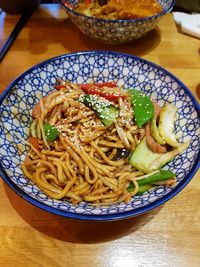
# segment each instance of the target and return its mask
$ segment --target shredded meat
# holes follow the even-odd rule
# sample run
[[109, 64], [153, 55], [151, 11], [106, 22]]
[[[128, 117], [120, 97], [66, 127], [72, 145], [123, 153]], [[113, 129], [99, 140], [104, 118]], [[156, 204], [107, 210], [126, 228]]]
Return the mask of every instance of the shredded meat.
[[152, 151], [156, 153], [160, 153], [163, 154], [167, 152], [167, 148], [166, 145], [163, 145], [163, 146], [156, 142], [154, 138], [151, 135], [151, 124], [149, 123], [147, 123], [145, 127], [146, 135], [147, 144]]
[[34, 107], [32, 111], [32, 117], [35, 118], [39, 118], [41, 114], [41, 110], [40, 103], [37, 103]]

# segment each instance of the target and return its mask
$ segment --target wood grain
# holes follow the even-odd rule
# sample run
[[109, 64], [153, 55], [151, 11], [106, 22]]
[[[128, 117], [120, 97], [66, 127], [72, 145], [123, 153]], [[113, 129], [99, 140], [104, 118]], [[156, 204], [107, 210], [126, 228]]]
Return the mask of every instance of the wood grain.
[[[200, 171], [198, 171], [190, 183], [175, 197], [160, 207], [142, 216], [121, 221], [105, 223], [100, 223], [70, 220], [50, 214], [37, 208], [26, 202], [17, 195], [1, 180], [0, 185], [0, 266], [11, 267], [39, 267], [81, 266], [88, 267], [131, 267], [135, 266], [142, 267], [189, 267], [200, 267], [200, 261]], [[66, 13], [56, 5], [42, 5], [33, 15], [0, 65], [0, 88], [1, 92], [20, 74], [37, 63], [60, 54], [85, 50], [96, 50], [100, 49], [124, 52], [143, 57], [160, 65], [176, 75], [191, 91], [198, 100], [199, 92], [199, 77], [200, 67], [199, 60], [200, 44], [199, 40], [179, 32], [170, 14], [161, 19], [157, 27], [151, 32], [139, 40], [124, 45], [114, 46], [101, 44], [80, 33], [67, 17]], [[0, 19], [0, 39], [4, 40], [16, 23], [17, 16], [6, 16]]]

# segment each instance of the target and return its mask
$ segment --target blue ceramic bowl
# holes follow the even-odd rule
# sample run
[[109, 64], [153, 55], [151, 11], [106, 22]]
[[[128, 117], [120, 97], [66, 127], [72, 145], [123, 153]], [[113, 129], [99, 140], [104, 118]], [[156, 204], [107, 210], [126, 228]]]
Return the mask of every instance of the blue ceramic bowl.
[[[186, 186], [187, 183], [191, 180], [198, 168], [200, 156], [200, 109], [197, 102], [185, 85], [167, 71], [160, 67], [143, 59], [133, 56], [125, 54], [110, 52], [93, 51], [89, 52], [82, 52], [63, 55], [50, 59], [35, 66], [28, 70], [19, 77], [1, 94], [0, 107], [0, 175], [11, 188], [24, 199], [36, 206], [49, 212], [68, 217], [77, 219], [94, 220], [114, 220], [126, 218], [142, 214], [164, 203], [173, 197]], [[27, 148], [21, 147], [22, 152], [20, 152], [19, 145], [22, 139], [26, 139], [31, 121], [31, 112], [33, 107], [38, 101], [41, 94], [46, 95], [54, 86], [57, 77], [69, 80], [76, 83], [85, 83], [92, 78], [95, 82], [99, 82], [117, 80], [119, 84], [124, 84], [126, 89], [132, 87], [141, 90], [159, 102], [161, 106], [168, 102], [174, 103], [178, 108], [178, 119], [176, 123], [176, 131], [181, 143], [191, 137], [191, 143], [187, 150], [164, 167], [173, 171], [177, 175], [178, 183], [172, 188], [160, 186], [142, 195], [133, 197], [128, 204], [122, 203], [106, 207], [95, 207], [83, 202], [75, 207], [65, 200], [54, 200], [47, 196], [31, 182], [24, 177], [20, 165], [27, 152]]]
[[157, 24], [160, 18], [171, 11], [175, 3], [175, 0], [158, 0], [164, 10], [158, 14], [154, 16], [149, 17], [140, 19], [124, 20], [113, 20], [99, 19], [94, 17], [90, 17], [76, 12], [69, 8], [68, 4], [75, 6], [80, 0], [59, 0], [59, 1], [65, 9], [68, 15], [72, 21], [79, 29], [83, 33], [90, 37], [98, 40], [101, 42], [109, 44], [120, 44], [129, 42], [133, 40], [141, 37], [154, 28]]

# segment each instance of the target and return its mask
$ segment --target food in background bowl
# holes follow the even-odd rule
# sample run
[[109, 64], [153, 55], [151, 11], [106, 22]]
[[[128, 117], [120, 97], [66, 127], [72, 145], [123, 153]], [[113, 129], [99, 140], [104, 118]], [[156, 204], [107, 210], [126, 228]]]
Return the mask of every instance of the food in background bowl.
[[74, 11], [89, 16], [93, 16], [99, 18], [107, 19], [112, 20], [131, 19], [135, 19], [148, 17], [156, 15], [162, 11], [162, 6], [155, 0], [90, 0], [83, 0], [79, 2], [77, 6], [75, 6]]
[[[59, 56], [48, 60], [39, 64], [28, 70], [15, 80], [1, 95], [0, 108], [0, 175], [8, 185], [24, 199], [38, 207], [50, 212], [71, 218], [91, 220], [114, 220], [126, 218], [144, 213], [164, 203], [173, 197], [184, 188], [194, 175], [198, 168], [200, 147], [199, 138], [200, 132], [199, 109], [199, 105], [187, 87], [170, 73], [162, 68], [146, 60], [130, 55], [120, 53], [96, 51], [88, 51]], [[175, 125], [175, 130], [176, 136], [179, 142], [185, 144], [190, 139], [189, 146], [161, 169], [172, 172], [176, 175], [176, 183], [170, 186], [161, 184], [156, 186], [145, 192], [131, 197], [130, 201], [100, 206], [93, 205], [83, 200], [74, 206], [67, 198], [57, 199], [50, 197], [39, 188], [31, 179], [31, 177], [27, 179], [23, 173], [21, 166], [27, 156], [30, 146], [24, 145], [29, 136], [29, 131], [32, 120], [32, 111], [41, 98], [41, 96], [45, 97], [53, 91], [58, 77], [62, 80], [68, 81], [72, 84], [87, 84], [92, 82], [98, 84], [116, 81], [118, 86], [123, 86], [124, 89], [133, 88], [144, 93], [144, 94], [153, 99], [162, 107], [172, 105], [177, 107], [177, 117]], [[50, 134], [49, 138], [53, 138], [56, 132], [51, 133], [51, 127], [45, 125], [45, 131]], [[149, 156], [145, 156], [140, 159], [148, 163]], [[135, 185], [131, 184], [129, 190], [133, 190]], [[59, 94], [65, 89], [55, 92]], [[142, 149], [144, 144], [141, 141]]]
[[[119, 19], [113, 19], [107, 18], [108, 14], [112, 14], [112, 11], [106, 10], [106, 16], [102, 18], [91, 16], [91, 10], [86, 12], [84, 15], [76, 11], [76, 7], [83, 1], [77, 0], [58, 0], [62, 4], [73, 23], [78, 27], [80, 31], [90, 37], [98, 40], [101, 42], [109, 44], [119, 44], [126, 43], [139, 38], [143, 36], [148, 32], [153, 29], [154, 29], [158, 22], [161, 17], [170, 12], [174, 5], [175, 0], [159, 0], [158, 2], [162, 9], [158, 12], [158, 8], [155, 14], [150, 16], [149, 10], [145, 15], [143, 10], [138, 10], [142, 17], [138, 18]], [[116, 12], [114, 16], [119, 16], [120, 11]], [[131, 11], [127, 10], [127, 16], [130, 16], [130, 12]], [[111, 8], [116, 11], [116, 6]], [[122, 12], [123, 16], [125, 16], [125, 12]], [[102, 12], [99, 13], [103, 16]], [[143, 3], [145, 6], [145, 0]]]

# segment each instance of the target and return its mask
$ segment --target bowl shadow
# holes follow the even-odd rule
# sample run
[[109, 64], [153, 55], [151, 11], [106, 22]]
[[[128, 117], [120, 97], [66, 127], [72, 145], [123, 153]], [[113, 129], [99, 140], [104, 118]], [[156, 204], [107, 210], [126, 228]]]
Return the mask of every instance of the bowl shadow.
[[[43, 54], [48, 50], [47, 43], [43, 42], [43, 38], [48, 40], [48, 46], [55, 45], [56, 43], [57, 47], [62, 47], [62, 49], [66, 50], [66, 53], [73, 52], [89, 50], [105, 50], [114, 51], [133, 54], [137, 56], [142, 56], [147, 54], [156, 48], [159, 44], [161, 40], [161, 32], [158, 26], [138, 39], [132, 41], [128, 43], [121, 44], [115, 45], [106, 44], [87, 36], [80, 31], [72, 22], [69, 18], [63, 20], [59, 20], [53, 17], [49, 17], [49, 18], [43, 21], [41, 28], [39, 32], [37, 32], [37, 42], [34, 41], [36, 37], [35, 29], [30, 23], [29, 39], [28, 48], [32, 54]], [[69, 39], [66, 39], [66, 36], [72, 36], [73, 40], [69, 42]], [[56, 34], [58, 27], [63, 34]]]
[[196, 95], [197, 95], [199, 102], [200, 100], [200, 82], [196, 87], [195, 92], [196, 90]]
[[[116, 52], [129, 53], [138, 56], [142, 56], [147, 54], [154, 50], [159, 44], [161, 40], [161, 32], [158, 26], [156, 26], [156, 27], [147, 33], [143, 36], [127, 43], [119, 44], [113, 44], [115, 45], [103, 43], [99, 41], [85, 35], [81, 32], [79, 30], [79, 35], [82, 42], [82, 45], [88, 50], [106, 50], [110, 51], [111, 50]], [[79, 47], [76, 47], [77, 51], [79, 50]]]
[[20, 217], [33, 228], [42, 233], [55, 239], [60, 240], [65, 242], [80, 243], [90, 244], [93, 243], [98, 243], [111, 241], [130, 234], [138, 230], [152, 220], [160, 210], [161, 206], [149, 212], [139, 216], [122, 220], [104, 222], [86, 221], [69, 219], [64, 217], [49, 213], [38, 208], [29, 203], [21, 198], [4, 183], [5, 191], [10, 202], [13, 207]]

